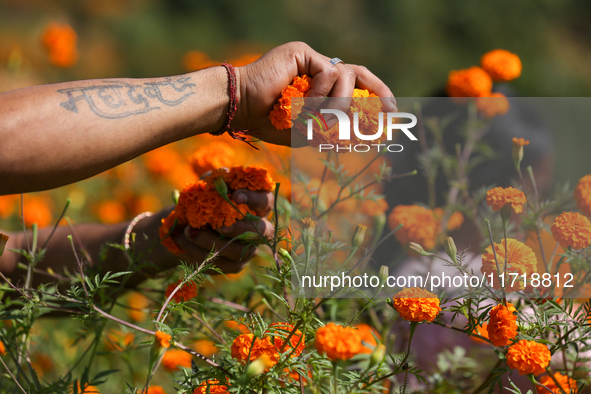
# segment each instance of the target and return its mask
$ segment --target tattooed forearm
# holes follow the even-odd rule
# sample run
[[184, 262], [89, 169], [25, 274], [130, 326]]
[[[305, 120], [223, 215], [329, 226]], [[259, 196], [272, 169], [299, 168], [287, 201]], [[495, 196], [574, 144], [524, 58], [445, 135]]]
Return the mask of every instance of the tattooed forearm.
[[189, 96], [194, 95], [195, 84], [190, 82], [192, 77], [185, 76], [176, 78], [170, 77], [158, 82], [149, 82], [137, 85], [121, 81], [105, 81], [100, 85], [62, 89], [57, 92], [67, 95], [68, 99], [60, 105], [73, 112], [78, 113], [79, 102], [87, 106], [97, 115], [104, 118], [116, 119], [144, 113], [161, 108], [162, 105], [175, 106], [185, 101]]

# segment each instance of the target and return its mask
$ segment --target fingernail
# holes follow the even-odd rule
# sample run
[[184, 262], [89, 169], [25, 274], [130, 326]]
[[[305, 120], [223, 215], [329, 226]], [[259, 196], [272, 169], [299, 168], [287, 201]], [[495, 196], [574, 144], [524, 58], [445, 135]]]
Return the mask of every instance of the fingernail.
[[236, 200], [235, 202], [239, 204], [243, 204], [247, 203], [248, 198], [246, 194], [241, 192], [237, 194]]

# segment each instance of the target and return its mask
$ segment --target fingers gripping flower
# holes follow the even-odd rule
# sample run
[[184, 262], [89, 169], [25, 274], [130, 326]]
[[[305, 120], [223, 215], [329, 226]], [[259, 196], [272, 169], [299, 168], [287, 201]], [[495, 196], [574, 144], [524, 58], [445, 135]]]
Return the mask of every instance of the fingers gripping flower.
[[519, 190], [512, 187], [505, 188], [497, 187], [487, 191], [486, 196], [486, 201], [488, 206], [492, 206], [492, 211], [500, 211], [505, 205], [510, 204], [517, 215], [523, 211], [523, 206], [526, 202], [525, 194]]
[[578, 213], [572, 212], [564, 212], [555, 219], [551, 228], [552, 234], [557, 242], [564, 248], [572, 247], [572, 249], [582, 249], [591, 245], [591, 222], [584, 216]]
[[283, 89], [281, 96], [271, 112], [269, 116], [272, 124], [279, 130], [289, 129], [293, 125], [292, 120], [297, 118], [300, 113], [303, 102], [302, 100], [297, 100], [292, 104], [291, 98], [304, 97], [305, 93], [311, 88], [311, 78], [305, 75], [301, 77], [297, 76], [293, 80], [292, 84]]
[[315, 346], [320, 354], [325, 354], [331, 361], [346, 360], [351, 358], [362, 351], [363, 347], [360, 336], [357, 329], [330, 323], [316, 330]]
[[[496, 289], [500, 289], [502, 284], [498, 276], [504, 273], [504, 283], [506, 292], [520, 291], [524, 289], [523, 274], [528, 279], [532, 274], [537, 272], [537, 259], [533, 250], [521, 242], [514, 239], [507, 238], [507, 249], [505, 249], [505, 240], [499, 243], [494, 243], [495, 252], [494, 254], [491, 246], [487, 247], [482, 257], [482, 263], [481, 272], [487, 276], [493, 273], [492, 287]], [[516, 278], [511, 274], [518, 273]], [[497, 273], [497, 261], [499, 270], [501, 271]], [[505, 266], [505, 258], [507, 261], [507, 266]]]
[[487, 326], [487, 332], [489, 340], [496, 346], [506, 346], [511, 344], [511, 339], [515, 338], [517, 334], [517, 325], [515, 312], [517, 312], [512, 303], [507, 303], [507, 306], [500, 304], [492, 308], [490, 312], [490, 320]]
[[507, 363], [509, 367], [518, 371], [520, 375], [532, 374], [537, 375], [543, 373], [545, 369], [549, 364], [551, 358], [551, 354], [546, 345], [538, 343], [534, 341], [520, 340], [519, 342], [509, 347], [506, 357]]
[[405, 288], [394, 296], [392, 300], [392, 305], [398, 312], [403, 319], [413, 322], [432, 322], [441, 311], [439, 298], [433, 293], [427, 290], [416, 287], [411, 288]]

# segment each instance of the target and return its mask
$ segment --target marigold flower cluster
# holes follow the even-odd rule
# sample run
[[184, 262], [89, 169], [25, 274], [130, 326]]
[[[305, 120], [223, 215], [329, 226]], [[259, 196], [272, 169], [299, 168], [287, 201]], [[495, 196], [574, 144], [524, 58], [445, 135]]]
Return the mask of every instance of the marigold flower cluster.
[[[194, 282], [190, 281], [182, 285], [178, 291], [174, 295], [172, 299], [178, 303], [182, 302], [187, 301], [197, 296], [198, 292], [198, 287]], [[183, 281], [179, 280], [175, 282], [168, 285], [165, 294], [165, 298], [169, 297], [177, 286]]]
[[74, 29], [70, 26], [66, 24], [59, 24], [53, 23], [48, 25], [42, 35], [42, 41], [48, 52], [49, 56], [49, 62], [55, 66], [66, 68], [74, 66], [78, 60], [77, 39], [77, 35]]
[[[537, 386], [539, 392], [543, 393], [545, 391], [547, 392], [546, 388], [552, 390], [552, 393], [559, 394], [562, 392], [561, 389], [567, 393], [572, 394], [576, 394], [578, 391], [577, 384], [575, 380], [559, 372], [555, 372], [553, 380], [551, 376], [547, 375], [540, 378], [539, 381], [540, 385]], [[554, 378], [560, 385], [560, 389], [555, 383]]]
[[163, 219], [160, 229], [160, 240], [172, 253], [180, 254], [184, 251], [168, 236], [176, 219], [177, 225], [189, 225], [197, 230], [209, 226], [214, 229], [232, 225], [237, 221], [243, 219], [246, 214], [255, 214], [246, 204], [230, 203], [216, 190], [216, 181], [219, 177], [227, 186], [229, 199], [234, 191], [240, 189], [246, 189], [254, 191], [273, 191], [275, 184], [266, 168], [254, 166], [250, 167], [236, 166], [229, 169], [222, 168], [213, 170], [211, 174], [204, 180], [200, 180], [186, 185], [181, 192], [175, 209], [167, 218]]
[[394, 296], [392, 300], [392, 305], [404, 320], [414, 322], [432, 322], [441, 311], [439, 298], [433, 293], [427, 290], [416, 287], [411, 288], [405, 288]]
[[291, 84], [282, 90], [281, 96], [271, 112], [269, 117], [274, 127], [279, 130], [290, 129], [293, 125], [292, 120], [295, 120], [301, 112], [301, 108], [303, 104], [303, 100], [295, 100], [298, 102], [293, 104], [291, 98], [295, 98], [304, 97], [305, 93], [311, 88], [311, 78], [306, 75], [300, 76], [296, 76]]
[[578, 209], [587, 217], [591, 217], [591, 173], [581, 178], [576, 186], [574, 194]]
[[591, 245], [591, 222], [584, 216], [575, 212], [565, 212], [555, 218], [551, 228], [551, 231], [554, 238], [564, 249], [570, 247], [575, 250], [585, 248]]
[[500, 49], [496, 49], [484, 54], [481, 58], [481, 66], [491, 77], [494, 81], [509, 81], [518, 78], [521, 74], [522, 68], [522, 64], [519, 56], [508, 51]]
[[231, 347], [231, 356], [245, 365], [249, 361], [253, 361], [258, 359], [263, 356], [267, 357], [271, 365], [275, 365], [279, 359], [279, 353], [271, 337], [266, 335], [262, 338], [255, 338], [253, 333], [248, 333], [246, 334], [242, 334], [235, 338]]
[[538, 343], [534, 341], [521, 340], [509, 347], [506, 355], [507, 363], [510, 368], [515, 369], [522, 375], [532, 374], [537, 375], [543, 373], [546, 368], [550, 364], [551, 354], [546, 345]]
[[497, 187], [487, 191], [486, 196], [486, 201], [488, 206], [491, 206], [493, 211], [500, 211], [505, 205], [510, 204], [517, 215], [523, 211], [523, 206], [526, 202], [525, 194], [521, 191], [512, 187], [502, 188], [504, 187]]
[[454, 70], [449, 73], [447, 85], [447, 94], [451, 97], [478, 97], [490, 95], [492, 88], [492, 79], [486, 71], [479, 67], [474, 66], [467, 69], [458, 70]]
[[[482, 263], [481, 272], [486, 276], [493, 274], [493, 288], [497, 289], [501, 288], [501, 283], [497, 275], [505, 273], [504, 287], [506, 292], [511, 292], [523, 290], [525, 286], [522, 277], [525, 274], [528, 279], [532, 274], [537, 272], [537, 259], [535, 254], [531, 248], [519, 241], [511, 238], [507, 238], [507, 250], [505, 247], [505, 242], [504, 238], [500, 243], [494, 243], [496, 258], [493, 252], [492, 246], [488, 246], [482, 256]], [[517, 273], [518, 276], [514, 282], [511, 276], [508, 275], [512, 273]], [[501, 272], [497, 273], [497, 262]], [[507, 268], [505, 268], [505, 258], [507, 261]]]
[[[420, 245], [426, 250], [430, 250], [435, 248], [438, 236], [441, 232], [441, 225], [444, 214], [443, 209], [439, 208], [432, 209], [417, 205], [397, 205], [388, 216], [388, 224], [390, 229], [394, 229], [401, 224], [404, 226], [394, 233], [395, 238], [405, 247], [410, 242], [414, 242]], [[450, 217], [447, 223], [446, 230], [451, 231], [460, 228], [464, 220], [463, 215], [459, 212], [454, 212]]]
[[317, 350], [320, 354], [325, 354], [329, 359], [334, 361], [341, 360], [347, 360], [359, 353], [363, 351], [363, 347], [358, 329], [337, 325], [331, 322], [316, 331], [315, 346]]
[[517, 334], [517, 318], [515, 314], [516, 310], [512, 303], [507, 303], [507, 306], [500, 304], [492, 308], [490, 312], [490, 319], [487, 325], [487, 336], [494, 346], [506, 346], [511, 344], [511, 339], [515, 338]]
[[193, 392], [193, 394], [225, 394], [229, 393], [227, 386], [221, 383], [216, 379], [209, 379], [201, 383]]

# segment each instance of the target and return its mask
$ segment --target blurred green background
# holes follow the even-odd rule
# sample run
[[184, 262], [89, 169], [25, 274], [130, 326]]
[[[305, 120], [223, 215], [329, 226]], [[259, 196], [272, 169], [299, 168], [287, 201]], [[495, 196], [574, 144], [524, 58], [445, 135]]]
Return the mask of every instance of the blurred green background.
[[[34, 84], [84, 78], [160, 76], [185, 72], [183, 57], [187, 51], [198, 50], [207, 53], [212, 60], [223, 61], [249, 53], [261, 53], [287, 41], [302, 40], [329, 57], [338, 56], [346, 62], [366, 65], [390, 86], [395, 95], [412, 97], [433, 95], [443, 87], [450, 70], [477, 65], [482, 54], [492, 49], [502, 48], [518, 54], [523, 61], [523, 75], [511, 84], [520, 96], [591, 96], [591, 1], [539, 0], [507, 1], [424, 0], [420, 1], [301, 0], [297, 1], [265, 0], [258, 1], [210, 0], [1, 0], [0, 8], [0, 91]], [[561, 130], [556, 144], [557, 174], [565, 174], [560, 179], [574, 181], [591, 170], [591, 158], [585, 153], [591, 139], [585, 129]], [[68, 70], [49, 67], [40, 36], [49, 22], [68, 23], [77, 31], [80, 61]], [[23, 56], [17, 73], [5, 68], [16, 47]]]

